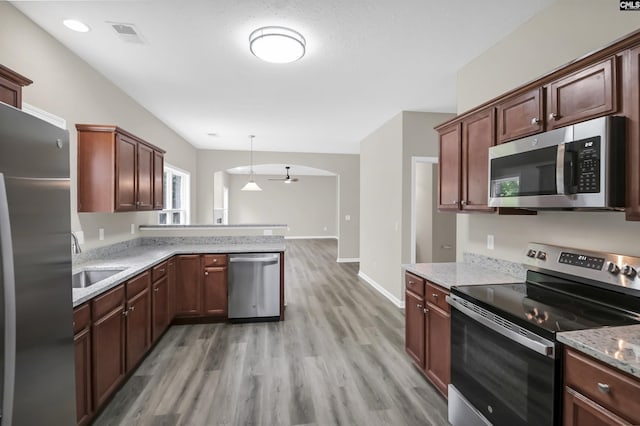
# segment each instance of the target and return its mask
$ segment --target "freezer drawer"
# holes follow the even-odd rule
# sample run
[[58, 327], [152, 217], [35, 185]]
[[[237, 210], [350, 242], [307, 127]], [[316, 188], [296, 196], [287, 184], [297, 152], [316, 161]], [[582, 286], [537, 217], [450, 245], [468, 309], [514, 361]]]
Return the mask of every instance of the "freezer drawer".
[[251, 319], [279, 319], [280, 315], [280, 253], [250, 253], [246, 254], [229, 254], [229, 291], [228, 316], [230, 320]]

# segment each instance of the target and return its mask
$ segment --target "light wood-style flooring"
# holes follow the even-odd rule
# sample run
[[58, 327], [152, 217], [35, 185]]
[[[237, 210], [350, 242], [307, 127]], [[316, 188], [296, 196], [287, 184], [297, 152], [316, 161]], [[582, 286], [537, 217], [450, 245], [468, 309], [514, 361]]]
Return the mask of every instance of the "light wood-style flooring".
[[97, 425], [337, 425], [446, 425], [446, 402], [411, 363], [404, 351], [404, 313], [357, 277], [358, 264], [336, 264], [336, 242], [332, 240], [288, 240], [285, 258], [286, 318], [284, 322], [245, 324], [217, 324], [172, 326], [147, 358], [96, 420]]

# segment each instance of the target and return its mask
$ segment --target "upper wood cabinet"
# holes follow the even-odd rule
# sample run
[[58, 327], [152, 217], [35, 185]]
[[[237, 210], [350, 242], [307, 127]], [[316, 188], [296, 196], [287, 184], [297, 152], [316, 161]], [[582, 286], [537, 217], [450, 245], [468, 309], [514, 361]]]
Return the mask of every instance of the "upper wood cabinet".
[[617, 101], [617, 57], [612, 57], [604, 61], [580, 70], [551, 82], [548, 86], [547, 107], [547, 129], [549, 130], [561, 127], [589, 119], [598, 117], [617, 112], [618, 108]]
[[439, 130], [439, 203], [438, 208], [441, 210], [458, 210], [460, 201], [461, 159], [460, 123], [455, 123]]
[[538, 133], [544, 130], [544, 115], [543, 88], [535, 88], [525, 93], [509, 97], [501, 101], [496, 105], [497, 123], [497, 142], [501, 143]]
[[32, 84], [33, 82], [29, 79], [2, 65], [0, 65], [0, 102], [8, 104], [20, 109], [22, 108], [22, 87]]
[[459, 122], [438, 130], [440, 134], [439, 171], [440, 180], [439, 185], [439, 210], [468, 211], [494, 211], [488, 207], [488, 149], [495, 144], [495, 110], [491, 108], [479, 112]]
[[78, 212], [111, 212], [162, 209], [164, 183], [163, 158], [165, 151], [152, 145], [116, 126], [89, 125], [77, 124], [78, 136]]
[[626, 168], [626, 220], [640, 220], [640, 46], [637, 46], [626, 52], [625, 59], [629, 71], [622, 85], [628, 90], [624, 90], [624, 100], [627, 118]]

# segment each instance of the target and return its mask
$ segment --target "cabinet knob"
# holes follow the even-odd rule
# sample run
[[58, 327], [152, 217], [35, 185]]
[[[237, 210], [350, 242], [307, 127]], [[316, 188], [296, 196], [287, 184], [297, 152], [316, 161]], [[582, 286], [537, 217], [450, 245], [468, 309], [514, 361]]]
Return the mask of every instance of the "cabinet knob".
[[122, 315], [126, 317], [128, 314], [128, 310], [124, 310], [126, 311], [123, 311]]
[[460, 202], [462, 206], [466, 205], [467, 203], [467, 201], [465, 200], [463, 200]]
[[428, 308], [424, 308], [423, 311], [424, 314], [426, 314], [430, 311], [429, 310]]
[[408, 283], [410, 284], [408, 285], [414, 285], [415, 283], [414, 282], [410, 280]]
[[164, 269], [160, 269], [159, 272], [160, 273], [165, 273], [165, 270]]
[[555, 113], [550, 113], [549, 116], [549, 120], [555, 120], [560, 117], [559, 116], [559, 115]]
[[540, 119], [535, 117], [531, 119], [531, 124], [533, 125], [537, 125], [541, 124], [542, 119], [541, 121]]
[[135, 310], [135, 306], [131, 306], [130, 309], [130, 311], [134, 311]]
[[610, 393], [610, 386], [607, 384], [602, 383], [598, 382], [597, 385], [600, 392], [605, 393]]
[[454, 200], [453, 203], [454, 205], [458, 205], [459, 203], [459, 201], [458, 200]]
[[438, 295], [439, 296], [437, 293], [433, 293], [432, 296], [433, 298], [438, 299]]
[[160, 289], [156, 288], [155, 287], [154, 292], [158, 292], [159, 290]]
[[208, 275], [208, 273], [209, 272], [205, 271], [204, 275]]
[[424, 308], [423, 307], [421, 304], [417, 304], [417, 308], [420, 309]]
[[213, 262], [216, 263], [217, 263], [218, 259], [215, 259], [214, 257]]

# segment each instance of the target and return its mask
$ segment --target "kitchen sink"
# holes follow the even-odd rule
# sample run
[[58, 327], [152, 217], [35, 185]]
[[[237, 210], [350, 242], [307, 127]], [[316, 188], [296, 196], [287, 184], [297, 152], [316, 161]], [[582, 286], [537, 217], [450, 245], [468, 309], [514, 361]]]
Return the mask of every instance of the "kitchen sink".
[[72, 275], [72, 288], [85, 288], [90, 286], [123, 271], [125, 268], [115, 269], [89, 269], [78, 272]]

